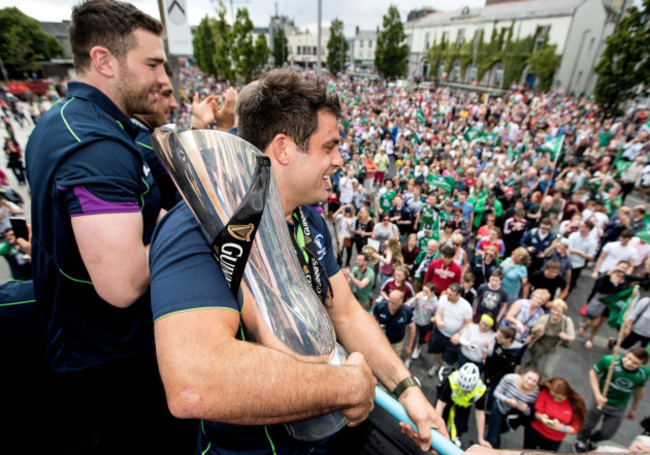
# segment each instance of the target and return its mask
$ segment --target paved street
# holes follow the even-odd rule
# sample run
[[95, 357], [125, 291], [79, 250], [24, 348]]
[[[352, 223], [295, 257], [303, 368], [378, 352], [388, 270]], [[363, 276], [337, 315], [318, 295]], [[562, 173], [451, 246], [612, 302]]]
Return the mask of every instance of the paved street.
[[[565, 350], [555, 370], [555, 375], [564, 377], [584, 397], [589, 405], [592, 399], [587, 377], [588, 372], [592, 365], [602, 356], [609, 352], [606, 347], [608, 337], [615, 336], [615, 332], [605, 325], [595, 340], [593, 350], [587, 350], [584, 346], [584, 340], [576, 340], [570, 348]], [[644, 417], [650, 415], [650, 400], [647, 396], [640, 406], [637, 419], [633, 421], [626, 420], [622, 425], [613, 441], [618, 444], [628, 445], [636, 435], [642, 433], [638, 422]], [[568, 300], [569, 308], [569, 315], [577, 326], [582, 321], [578, 312], [592, 286], [591, 272], [588, 268], [583, 273], [578, 287], [571, 295]], [[435, 400], [435, 387], [437, 379], [428, 378], [427, 371], [432, 362], [432, 357], [426, 353], [421, 359], [414, 361], [411, 366], [412, 371], [422, 380], [424, 390], [431, 401]], [[11, 172], [6, 169], [6, 163], [2, 161], [0, 166], [8, 175], [11, 186], [21, 193], [25, 199], [25, 205], [26, 219], [30, 219], [30, 204], [28, 191], [26, 187], [19, 187], [15, 178]], [[517, 432], [509, 433], [502, 438], [504, 448], [521, 448], [523, 441], [523, 430], [519, 429]], [[24, 150], [31, 127], [22, 128], [14, 123], [18, 141]], [[6, 261], [0, 261], [0, 278], [3, 282], [11, 278]], [[473, 417], [469, 432], [463, 436], [464, 445], [476, 439], [476, 435]], [[575, 439], [574, 435], [568, 437], [559, 452], [569, 452]], [[631, 205], [648, 202], [632, 195], [627, 199], [627, 205]]]

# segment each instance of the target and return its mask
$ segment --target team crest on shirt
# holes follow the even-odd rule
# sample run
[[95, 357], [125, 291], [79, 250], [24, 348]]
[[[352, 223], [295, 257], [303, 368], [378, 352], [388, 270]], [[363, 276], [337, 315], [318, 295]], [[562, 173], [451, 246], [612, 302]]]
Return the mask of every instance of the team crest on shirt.
[[147, 163], [143, 163], [143, 172], [145, 177], [148, 177], [151, 171], [150, 170], [149, 165], [148, 167]]
[[326, 249], [323, 235], [319, 233], [313, 240], [317, 248], [317, 252], [318, 260], [320, 261], [325, 257], [326, 253]]

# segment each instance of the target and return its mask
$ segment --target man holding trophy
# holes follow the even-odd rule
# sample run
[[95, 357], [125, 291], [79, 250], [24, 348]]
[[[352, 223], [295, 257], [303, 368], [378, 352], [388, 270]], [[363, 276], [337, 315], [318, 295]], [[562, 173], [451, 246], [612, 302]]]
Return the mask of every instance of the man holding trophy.
[[[294, 422], [339, 412], [350, 427], [364, 421], [373, 407], [376, 379], [396, 395], [417, 427], [418, 433], [403, 423], [400, 429], [424, 449], [430, 449], [431, 428], [447, 435], [444, 423], [420, 390], [419, 384], [392, 349], [378, 325], [356, 300], [337, 264], [330, 234], [323, 219], [310, 205], [328, 199], [327, 178], [343, 165], [338, 146], [341, 139], [338, 131], [339, 101], [320, 80], [285, 69], [269, 72], [243, 89], [237, 99], [238, 135], [263, 152], [274, 176], [284, 217], [276, 228], [289, 230], [293, 251], [280, 252], [291, 263], [297, 256], [302, 271], [316, 293], [332, 324], [338, 341], [351, 354], [337, 366], [270, 347], [261, 342], [247, 342], [249, 332], [255, 333], [257, 318], [246, 319], [257, 284], [248, 280], [238, 291], [233, 290], [229, 273], [214, 259], [227, 253], [226, 244], [218, 248], [210, 245], [187, 204], [181, 203], [169, 212], [156, 231], [150, 254], [152, 301], [158, 359], [170, 409], [176, 417], [203, 419], [198, 450], [202, 453], [307, 453], [327, 453], [335, 436], [317, 440], [300, 437], [300, 432], [291, 430]], [[267, 261], [269, 268], [283, 267], [276, 262]], [[300, 336], [319, 330], [297, 330]], [[238, 230], [234, 237], [247, 237]]]

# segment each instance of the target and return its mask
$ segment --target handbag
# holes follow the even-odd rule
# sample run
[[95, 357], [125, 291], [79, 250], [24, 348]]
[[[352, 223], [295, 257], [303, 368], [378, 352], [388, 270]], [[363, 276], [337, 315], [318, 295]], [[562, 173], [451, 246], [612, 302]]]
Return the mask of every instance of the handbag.
[[352, 246], [352, 239], [351, 237], [347, 237], [343, 239], [343, 246], [347, 248]]

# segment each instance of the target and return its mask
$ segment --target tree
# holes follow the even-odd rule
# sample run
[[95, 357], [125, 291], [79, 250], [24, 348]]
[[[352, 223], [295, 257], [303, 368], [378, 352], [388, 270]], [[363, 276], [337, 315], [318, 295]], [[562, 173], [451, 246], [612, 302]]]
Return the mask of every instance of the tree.
[[217, 11], [218, 17], [213, 24], [213, 34], [215, 43], [214, 52], [212, 59], [215, 75], [219, 79], [234, 82], [234, 71], [231, 59], [231, 55], [233, 40], [232, 28], [226, 19], [226, 8], [221, 0]]
[[604, 111], [611, 115], [621, 114], [620, 103], [638, 96], [646, 96], [650, 85], [650, 51], [647, 46], [650, 41], [650, 29], [648, 25], [650, 18], [650, 0], [643, 0], [643, 9], [639, 10], [636, 6], [628, 9], [625, 15], [618, 23], [613, 34], [607, 38], [606, 45], [600, 60], [594, 70], [599, 77], [594, 90], [595, 100]]
[[529, 72], [536, 75], [539, 79], [539, 83], [535, 84], [537, 89], [544, 91], [548, 91], [553, 83], [554, 75], [561, 61], [561, 57], [556, 54], [557, 45], [550, 45], [542, 48], [531, 56], [528, 60], [528, 64], [530, 65]]
[[377, 43], [375, 51], [375, 65], [379, 73], [386, 79], [392, 79], [406, 75], [407, 69], [407, 59], [409, 51], [409, 47], [405, 42], [406, 36], [399, 12], [395, 5], [391, 5], [388, 10], [388, 14], [383, 16], [383, 27], [377, 38]]
[[63, 56], [63, 47], [55, 37], [45, 32], [38, 21], [26, 15], [13, 6], [0, 10], [0, 56], [10, 78], [22, 78], [41, 69], [40, 61], [47, 60], [59, 56]]
[[276, 68], [284, 66], [286, 64], [288, 57], [288, 40], [285, 33], [284, 29], [280, 26], [274, 34], [273, 39], [273, 49], [272, 53], [274, 62], [274, 65]]
[[193, 51], [196, 62], [201, 71], [207, 74], [216, 74], [213, 59], [215, 51], [215, 43], [213, 30], [215, 20], [206, 16], [202, 18], [196, 30], [193, 42]]
[[328, 56], [327, 57], [327, 63], [330, 73], [334, 74], [343, 71], [348, 51], [349, 51], [349, 45], [343, 33], [344, 26], [342, 21], [337, 18], [331, 22], [330, 29], [330, 37], [327, 43]]
[[270, 50], [267, 43], [265, 35], [261, 32], [257, 37], [255, 44], [254, 55], [255, 53], [255, 60], [257, 64], [257, 68], [260, 69], [264, 67], [268, 62], [270, 54]]
[[253, 43], [252, 33], [254, 28], [248, 12], [247, 8], [237, 10], [236, 19], [233, 28], [233, 46], [231, 55], [235, 66], [235, 70], [238, 77], [243, 79], [245, 83], [252, 81], [257, 75], [261, 66], [264, 62], [259, 62], [259, 56], [255, 51], [255, 47]]

